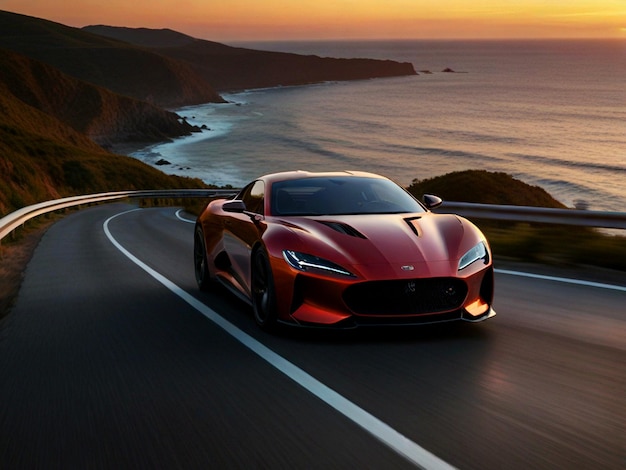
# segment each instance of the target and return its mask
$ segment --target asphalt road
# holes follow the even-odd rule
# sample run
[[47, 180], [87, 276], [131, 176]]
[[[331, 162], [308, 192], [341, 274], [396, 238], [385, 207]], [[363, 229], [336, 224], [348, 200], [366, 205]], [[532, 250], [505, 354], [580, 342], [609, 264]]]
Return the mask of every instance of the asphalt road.
[[241, 468], [338, 469], [445, 468], [480, 469], [626, 469], [626, 291], [497, 273], [496, 280], [496, 317], [487, 323], [350, 333], [314, 333], [291, 331], [272, 336], [257, 330], [248, 307], [223, 290], [201, 294], [194, 284], [192, 261], [192, 224], [179, 219], [172, 208], [143, 209], [125, 213], [131, 206], [114, 203], [76, 212], [51, 227], [34, 253], [14, 310], [0, 323], [0, 469], [175, 469]]

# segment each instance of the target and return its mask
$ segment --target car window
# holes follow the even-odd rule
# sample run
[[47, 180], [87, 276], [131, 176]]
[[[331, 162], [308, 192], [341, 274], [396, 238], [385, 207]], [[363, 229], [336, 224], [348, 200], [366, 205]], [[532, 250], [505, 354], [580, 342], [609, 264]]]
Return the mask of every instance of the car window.
[[251, 212], [263, 215], [264, 213], [264, 183], [261, 181], [257, 181], [245, 187], [242, 192], [240, 198], [245, 203], [246, 209]]
[[307, 178], [277, 182], [272, 185], [271, 209], [272, 215], [321, 215], [403, 213], [424, 212], [424, 208], [407, 192], [392, 181], [384, 179], [361, 177], [335, 177], [331, 178]]

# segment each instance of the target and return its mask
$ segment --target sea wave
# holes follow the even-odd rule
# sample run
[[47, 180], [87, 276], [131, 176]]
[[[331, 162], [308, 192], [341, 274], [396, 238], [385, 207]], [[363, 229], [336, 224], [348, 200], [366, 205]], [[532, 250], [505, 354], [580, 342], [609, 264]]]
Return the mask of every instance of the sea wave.
[[525, 161], [533, 161], [541, 164], [542, 165], [555, 167], [576, 168], [584, 171], [595, 170], [599, 170], [613, 174], [618, 174], [622, 173], [625, 178], [626, 176], [626, 164], [622, 165], [609, 163], [601, 163], [589, 161], [582, 162], [562, 159], [557, 160], [552, 158], [536, 155], [513, 153], [509, 153], [508, 156]]

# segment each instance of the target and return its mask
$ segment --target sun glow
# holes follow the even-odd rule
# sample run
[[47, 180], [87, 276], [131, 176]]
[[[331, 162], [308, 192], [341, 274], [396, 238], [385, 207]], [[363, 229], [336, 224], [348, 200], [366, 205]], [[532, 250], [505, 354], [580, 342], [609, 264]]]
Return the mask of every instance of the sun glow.
[[525, 38], [572, 37], [623, 37], [626, 6], [622, 0], [550, 0], [496, 0], [367, 0], [269, 0], [262, 2], [255, 0], [188, 0], [184, 2], [173, 0], [110, 0], [104, 3], [96, 0], [78, 0], [71, 2], [64, 0], [0, 0], [0, 8], [15, 12], [47, 19], [78, 27], [93, 24], [104, 24], [133, 27], [170, 28], [199, 37], [211, 39], [309, 39], [386, 38]]

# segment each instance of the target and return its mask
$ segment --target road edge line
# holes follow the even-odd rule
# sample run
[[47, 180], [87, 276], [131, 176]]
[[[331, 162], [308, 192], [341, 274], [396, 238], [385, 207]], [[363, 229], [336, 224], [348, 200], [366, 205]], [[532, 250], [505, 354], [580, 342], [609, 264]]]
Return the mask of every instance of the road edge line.
[[538, 279], [577, 285], [581, 285], [589, 287], [593, 287], [626, 292], [626, 287], [622, 286], [575, 279], [529, 273], [503, 269], [494, 269], [495, 273]]

